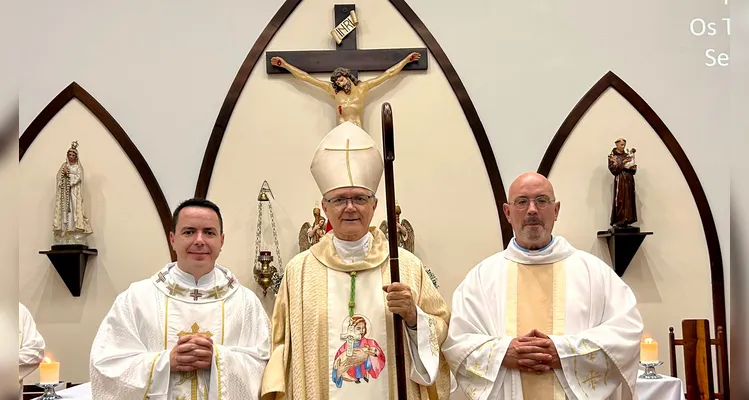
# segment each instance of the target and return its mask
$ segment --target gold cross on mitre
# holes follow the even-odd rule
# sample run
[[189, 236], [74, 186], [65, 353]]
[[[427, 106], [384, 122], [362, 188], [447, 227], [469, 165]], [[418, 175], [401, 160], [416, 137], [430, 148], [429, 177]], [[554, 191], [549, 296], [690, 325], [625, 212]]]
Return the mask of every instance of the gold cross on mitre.
[[322, 194], [324, 194], [336, 188], [358, 186], [376, 192], [384, 167], [382, 156], [371, 136], [360, 127], [350, 122], [345, 122], [335, 127], [322, 139], [315, 152], [310, 166], [311, 172]]
[[346, 151], [347, 153], [347, 158], [348, 156], [348, 152], [351, 151], [367, 150], [372, 148], [373, 147], [371, 144], [364, 147], [352, 148], [350, 146], [350, 138], [346, 138], [346, 144], [344, 148], [325, 147], [325, 150], [336, 151]]
[[196, 322], [191, 326], [191, 330], [190, 332], [182, 331], [178, 333], [178, 337], [183, 337], [181, 336], [200, 334], [207, 335], [208, 337], [212, 337], [213, 335], [210, 331], [200, 332], [199, 324]]
[[352, 148], [350, 146], [350, 138], [346, 138], [346, 143], [345, 148], [340, 148], [326, 147], [325, 150], [332, 151], [345, 151], [346, 163], [346, 167], [350, 183], [353, 187], [354, 184], [351, 170], [350, 157], [350, 151], [359, 151], [368, 150], [372, 148], [372, 144], [364, 147]]

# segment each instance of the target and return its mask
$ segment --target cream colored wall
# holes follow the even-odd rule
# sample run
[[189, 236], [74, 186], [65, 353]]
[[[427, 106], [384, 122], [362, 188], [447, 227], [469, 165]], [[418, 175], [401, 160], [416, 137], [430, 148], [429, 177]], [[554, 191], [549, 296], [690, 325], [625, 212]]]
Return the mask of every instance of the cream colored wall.
[[635, 147], [638, 170], [635, 176], [637, 198], [638, 226], [644, 231], [653, 231], [653, 235], [647, 236], [622, 278], [632, 288], [645, 323], [645, 333], [659, 342], [659, 359], [667, 362], [657, 369], [662, 373], [669, 373], [668, 356], [668, 328], [673, 325], [677, 337], [681, 337], [681, 320], [689, 318], [708, 318], [714, 331], [708, 254], [703, 230], [695, 202], [676, 162], [658, 136], [636, 110], [616, 90], [608, 89], [589, 110], [573, 131], [560, 153], [549, 176], [561, 205], [559, 220], [555, 226], [554, 232], [567, 238], [577, 248], [593, 253], [611, 265], [611, 259], [605, 239], [598, 239], [595, 232], [608, 229], [613, 186], [613, 178], [607, 168], [607, 157], [618, 137], [627, 138], [627, 148]]
[[[117, 295], [128, 287], [131, 282], [147, 278], [170, 260], [169, 249], [158, 215], [147, 190], [135, 168], [108, 131], [79, 101], [74, 99], [63, 108], [41, 132], [24, 156], [20, 164], [20, 178], [22, 182], [19, 198], [19, 228], [18, 233], [20, 258], [19, 279], [20, 287], [19, 300], [29, 308], [47, 345], [47, 354], [61, 363], [60, 379], [75, 382], [89, 381], [88, 362], [91, 343], [102, 319], [108, 311]], [[81, 296], [73, 297], [46, 256], [39, 254], [39, 250], [48, 250], [53, 243], [51, 230], [55, 189], [55, 176], [73, 139], [79, 142], [80, 161], [84, 168], [84, 192], [85, 208], [94, 232], [88, 245], [100, 252], [89, 259]], [[26, 383], [38, 382], [38, 370], [26, 378]]]
[[[689, 37], [687, 23], [696, 16], [717, 22], [728, 14], [723, 2], [639, 1], [615, 3], [590, 0], [573, 0], [562, 3], [500, 2], [489, 0], [463, 0], [459, 6], [448, 0], [407, 0], [409, 4], [435, 36], [460, 75], [485, 126], [506, 185], [520, 172], [535, 169], [554, 133], [579, 98], [608, 70], [614, 71], [646, 99], [673, 132], [694, 165], [714, 213], [724, 255], [728, 254], [729, 222], [736, 220], [729, 210], [726, 148], [735, 142], [728, 135], [728, 68], [706, 68], [704, 52], [707, 47], [728, 51], [727, 35]], [[171, 206], [192, 195], [206, 143], [230, 84], [247, 53], [284, 0], [253, 1], [227, 0], [219, 7], [207, 2], [133, 0], [119, 3], [22, 3], [17, 38], [19, 48], [34, 50], [19, 52], [20, 75], [11, 74], [20, 99], [20, 128], [22, 132], [49, 101], [73, 80], [80, 82], [121, 122], [152, 168]], [[298, 150], [299, 187], [281, 189], [281, 173], [273, 170], [288, 162], [253, 163], [246, 176], [232, 174], [245, 193], [246, 208], [233, 210], [236, 224], [253, 225], [255, 197], [263, 179], [267, 178], [283, 202], [303, 192], [316, 202], [313, 184], [305, 179], [310, 154]], [[301, 84], [287, 83], [288, 76], [271, 78], [287, 94], [281, 105], [296, 113], [302, 104], [313, 118], [299, 123], [291, 117], [280, 120], [281, 126], [318, 136], [293, 135], [292, 146], [313, 146], [332, 124], [331, 105], [318, 95], [296, 93]], [[314, 1], [304, 0], [273, 42], [285, 35], [288, 49], [332, 48], [327, 41], [332, 21], [332, 6], [315, 11], [315, 16], [300, 16]], [[396, 38], [392, 32], [400, 32], [400, 15], [395, 15], [394, 23], [361, 21], [360, 48], [374, 46], [373, 40], [388, 38], [387, 47], [418, 44], [410, 32]], [[451, 194], [455, 211], [441, 211], [440, 218], [472, 218], [473, 198]], [[287, 237], [294, 237], [300, 223], [311, 218], [305, 198], [305, 211], [276, 210], [288, 226]], [[303, 17], [320, 27], [309, 34], [289, 38], [288, 23]], [[410, 72], [401, 82], [381, 88], [396, 97], [412, 86], [421, 73]], [[233, 232], [227, 239], [226, 262], [234, 245], [254, 248], [254, 234], [237, 237]], [[746, 318], [736, 315], [731, 318], [736, 327], [731, 341], [748, 344], [740, 329]], [[429, 234], [410, 216], [418, 210], [404, 202], [404, 216], [414, 222], [419, 236]], [[357, 3], [360, 14], [371, 7], [387, 1]], [[403, 104], [394, 103], [397, 124], [402, 124]], [[456, 237], [473, 231], [448, 225]], [[602, 161], [611, 144], [608, 138], [595, 165]], [[600, 225], [591, 223], [592, 231], [583, 233], [589, 241]], [[380, 105], [375, 103], [367, 112], [376, 116]], [[399, 141], [398, 166], [405, 162]], [[261, 177], [254, 171], [261, 166], [269, 172]], [[265, 132], [280, 125], [264, 122]], [[34, 259], [39, 249], [33, 248], [28, 256]], [[244, 275], [249, 279], [249, 254]], [[62, 159], [56, 146], [53, 159]], [[726, 255], [726, 284], [730, 282]], [[482, 165], [474, 171], [484, 177]], [[250, 148], [247, 153], [257, 157], [258, 152]], [[563, 216], [570, 206], [568, 201], [563, 207]], [[485, 222], [496, 224], [494, 215]], [[739, 59], [734, 51], [730, 63]], [[498, 242], [498, 233], [488, 241]], [[149, 40], [132, 40], [134, 35]], [[468, 266], [476, 260], [459, 263]]]
[[[397, 78], [374, 90], [368, 99], [364, 115], [364, 128], [381, 144], [381, 104], [387, 101], [393, 106], [396, 152], [395, 171], [397, 199], [403, 210], [402, 217], [410, 221], [415, 229], [416, 244], [415, 253], [438, 275], [441, 293], [449, 303], [453, 292], [470, 268], [487, 256], [502, 249], [498, 218], [488, 177], [475, 140], [457, 100], [444, 75], [430, 53], [429, 68], [426, 72], [405, 71]], [[252, 271], [257, 215], [257, 195], [263, 181], [267, 180], [275, 196], [274, 210], [284, 264], [298, 251], [298, 233], [303, 222], [312, 220], [312, 209], [322, 197], [309, 171], [310, 161], [319, 141], [336, 125], [335, 105], [323, 92], [285, 75], [268, 76], [261, 62], [253, 71], [236, 106], [221, 145], [207, 197], [220, 205], [226, 221], [226, 244], [218, 261], [234, 269], [243, 282], [262, 294], [252, 279]], [[328, 33], [333, 23], [332, 12], [335, 0], [308, 0], [301, 3], [272, 40], [267, 51], [333, 48]], [[407, 23], [388, 2], [357, 3], [359, 48], [424, 47], [423, 43]], [[380, 200], [372, 225], [379, 226], [386, 216], [384, 182], [376, 194]], [[272, 299], [264, 299], [267, 312], [272, 315]], [[360, 78], [368, 79], [376, 74], [362, 73]], [[316, 77], [326, 80], [330, 75], [323, 74]]]

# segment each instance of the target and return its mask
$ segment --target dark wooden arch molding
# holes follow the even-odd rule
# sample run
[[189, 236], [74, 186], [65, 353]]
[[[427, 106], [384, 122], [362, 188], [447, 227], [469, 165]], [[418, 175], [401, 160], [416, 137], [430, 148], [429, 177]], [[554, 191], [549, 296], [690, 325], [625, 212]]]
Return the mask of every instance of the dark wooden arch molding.
[[24, 131], [19, 140], [19, 162], [36, 138], [53, 117], [73, 99], [77, 99], [100, 121], [111, 134], [135, 167], [146, 187], [153, 201], [159, 215], [170, 251], [172, 261], [176, 261], [176, 255], [172, 249], [169, 240], [172, 222], [172, 215], [164, 195], [157, 181], [148, 164], [122, 127], [102, 105], [89, 93], [76, 82], [72, 83], [64, 89], [43, 109]]
[[709, 257], [711, 276], [714, 320], [717, 326], [722, 326], [727, 333], [723, 263], [717, 228], [705, 193], [697, 175], [685, 152], [667, 126], [645, 100], [641, 97], [626, 83], [614, 73], [609, 71], [586, 93], [573, 109], [562, 124], [548, 147], [537, 172], [548, 177], [553, 165], [565, 142], [581, 119], [600, 96], [609, 88], [613, 88], [635, 108], [660, 138], [678, 165], [689, 187], [696, 204], [702, 224], [706, 240]]
[[[507, 246], [513, 235], [512, 228], [504, 216], [503, 205], [507, 200], [505, 191], [498, 165], [485, 130], [478, 114], [457, 72], [438, 42], [415, 13], [404, 0], [389, 0], [420, 37], [444, 73], [458, 100], [471, 129], [482, 156], [492, 189], [499, 219], [503, 245]], [[215, 123], [205, 152], [195, 191], [195, 197], [206, 198], [219, 149], [229, 121], [241, 93], [253, 69], [272, 38], [302, 0], [287, 0], [280, 8], [260, 35], [242, 64], [228, 92]]]

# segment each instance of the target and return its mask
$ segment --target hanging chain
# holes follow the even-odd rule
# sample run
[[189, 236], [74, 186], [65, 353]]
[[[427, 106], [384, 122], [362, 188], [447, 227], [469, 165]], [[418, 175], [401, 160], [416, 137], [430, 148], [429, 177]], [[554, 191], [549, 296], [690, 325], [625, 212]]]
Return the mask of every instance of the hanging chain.
[[274, 215], [273, 211], [272, 206], [269, 201], [269, 212], [271, 220], [271, 224], [272, 228], [278, 262], [278, 266], [277, 270], [279, 275], [283, 276], [283, 270], [282, 272], [283, 265], [281, 257], [280, 249]]
[[258, 258], [260, 249], [261, 236], [262, 216], [262, 202], [258, 202], [258, 207], [257, 228], [256, 232], [255, 253], [255, 269], [259, 268], [259, 262]]
[[[255, 262], [255, 269], [259, 268], [260, 261], [258, 260], [262, 233], [262, 204], [267, 201], [274, 241], [277, 263], [278, 266], [272, 278], [273, 283], [271, 287], [276, 294], [280, 287], [280, 282], [283, 275], [283, 262], [281, 256], [280, 248], [274, 213], [270, 199], [274, 197], [270, 188], [266, 180], [262, 185], [259, 197], [256, 237]], [[269, 193], [270, 198], [266, 197]]]

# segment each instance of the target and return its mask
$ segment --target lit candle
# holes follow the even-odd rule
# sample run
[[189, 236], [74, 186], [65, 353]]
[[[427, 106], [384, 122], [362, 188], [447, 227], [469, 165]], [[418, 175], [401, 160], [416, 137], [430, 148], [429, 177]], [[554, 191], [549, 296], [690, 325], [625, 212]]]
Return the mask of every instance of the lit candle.
[[658, 343], [651, 338], [645, 338], [641, 344], [640, 362], [644, 364], [653, 363], [659, 363], [658, 352]]
[[44, 357], [43, 362], [39, 365], [40, 375], [40, 384], [58, 384], [60, 380], [59, 379], [60, 362], [54, 362], [48, 357]]

